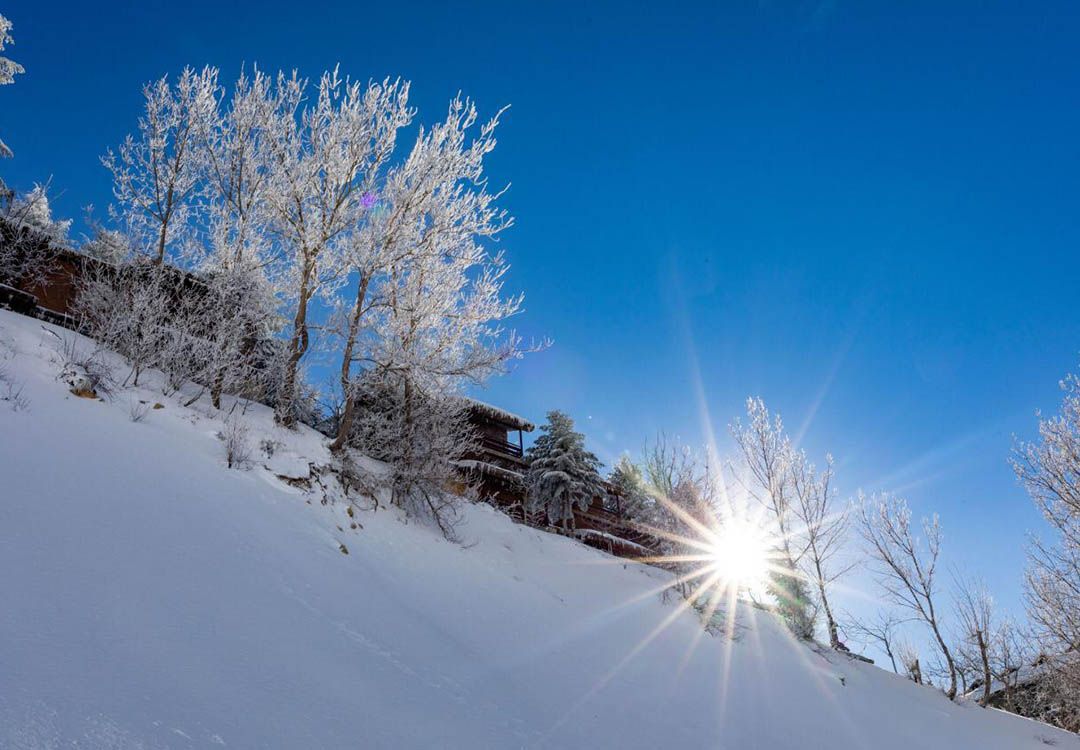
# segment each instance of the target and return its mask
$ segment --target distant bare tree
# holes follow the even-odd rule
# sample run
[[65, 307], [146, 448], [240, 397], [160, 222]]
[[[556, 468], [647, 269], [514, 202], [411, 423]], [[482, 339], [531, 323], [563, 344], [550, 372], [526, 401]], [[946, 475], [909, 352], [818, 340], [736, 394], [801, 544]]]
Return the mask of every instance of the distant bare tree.
[[699, 471], [696, 458], [690, 448], [673, 439], [663, 432], [658, 432], [653, 442], [646, 441], [643, 451], [643, 473], [652, 491], [665, 496], [670, 496], [681, 483], [698, 481]]
[[924, 683], [922, 669], [918, 652], [914, 645], [907, 641], [900, 641], [896, 646], [896, 653], [904, 669], [904, 673], [914, 682], [920, 685]]
[[940, 524], [937, 516], [922, 521], [924, 540], [920, 540], [911, 526], [911, 513], [904, 499], [884, 495], [873, 499], [861, 497], [858, 507], [859, 530], [873, 557], [879, 564], [878, 580], [887, 595], [898, 605], [910, 611], [929, 627], [943, 657], [948, 681], [947, 695], [951, 700], [957, 695], [957, 674], [954, 658], [944, 638], [936, 601], [937, 594], [936, 569], [942, 538]]
[[805, 550], [802, 566], [807, 577], [813, 584], [825, 615], [830, 644], [834, 649], [840, 647], [837, 622], [829, 598], [829, 590], [836, 580], [851, 569], [852, 565], [839, 566], [835, 559], [845, 542], [847, 529], [847, 508], [837, 502], [833, 485], [833, 460], [831, 455], [826, 456], [826, 467], [819, 473], [801, 451], [794, 455], [791, 464], [791, 481], [794, 498], [792, 513], [800, 524]]
[[857, 638], [869, 643], [876, 643], [885, 653], [889, 659], [894, 672], [899, 673], [896, 650], [899, 642], [898, 630], [903, 620], [894, 613], [884, 610], [879, 610], [873, 618], [862, 620], [852, 617], [846, 618], [845, 631]]
[[1029, 633], [1025, 633], [1023, 628], [1011, 619], [1005, 619], [993, 634], [990, 657], [992, 677], [1002, 686], [1003, 698], [1002, 707], [1011, 712], [1019, 712], [1019, 706], [1016, 699], [1016, 691], [1022, 669], [1031, 665], [1035, 658], [1031, 643], [1032, 639]]
[[958, 650], [959, 662], [963, 662], [969, 671], [974, 671], [979, 677], [982, 689], [979, 704], [986, 707], [990, 699], [992, 678], [991, 659], [991, 649], [993, 637], [993, 600], [983, 584], [958, 578], [955, 585], [956, 590], [955, 609], [961, 632], [961, 642]]
[[[780, 415], [771, 415], [761, 398], [749, 398], [747, 402], [748, 424], [737, 422], [730, 428], [750, 480], [746, 485], [747, 492], [765, 507], [775, 522], [778, 540], [778, 554], [783, 568], [770, 574], [769, 588], [776, 601], [778, 611], [794, 634], [799, 638], [808, 639], [814, 635], [816, 613], [801, 566], [808, 545], [795, 508], [798, 502], [794, 476], [798, 473], [804, 481], [804, 497], [809, 515], [816, 515], [813, 505], [820, 505], [821, 497], [815, 497], [821, 487], [812, 466], [807, 473], [804, 457], [795, 450], [785, 432]], [[834, 640], [835, 622], [830, 626], [830, 640]], [[804, 464], [796, 472], [795, 467], [801, 460]], [[819, 552], [826, 551], [821, 543]], [[817, 542], [824, 542], [819, 535]]]
[[646, 493], [654, 500], [653, 511], [648, 521], [649, 530], [658, 538], [661, 555], [668, 559], [667, 566], [675, 572], [677, 583], [674, 588], [685, 597], [695, 588], [686, 577], [692, 576], [690, 564], [681, 558], [699, 555], [701, 550], [688, 541], [701, 537], [700, 529], [694, 524], [707, 524], [714, 514], [709, 505], [711, 498], [706, 473], [702, 470], [698, 457], [690, 447], [663, 432], [658, 432], [654, 439], [645, 443], [642, 454], [642, 471]]
[[791, 467], [794, 452], [779, 415], [772, 416], [761, 398], [749, 398], [746, 403], [748, 422], [745, 426], [737, 420], [730, 430], [753, 483], [747, 490], [768, 508], [775, 520], [785, 563], [792, 571], [796, 570], [803, 551], [792, 544], [795, 520], [793, 511], [794, 495]]
[[1053, 531], [1051, 539], [1032, 538], [1029, 550], [1029, 564], [1026, 578], [1027, 612], [1044, 655], [1036, 688], [1040, 698], [1033, 705], [1039, 712], [1036, 717], [1075, 731], [1080, 728], [1080, 568], [1080, 378], [1073, 373], [1060, 383], [1064, 395], [1059, 415], [1039, 419], [1039, 442], [1019, 443], [1013, 453], [1013, 468]]

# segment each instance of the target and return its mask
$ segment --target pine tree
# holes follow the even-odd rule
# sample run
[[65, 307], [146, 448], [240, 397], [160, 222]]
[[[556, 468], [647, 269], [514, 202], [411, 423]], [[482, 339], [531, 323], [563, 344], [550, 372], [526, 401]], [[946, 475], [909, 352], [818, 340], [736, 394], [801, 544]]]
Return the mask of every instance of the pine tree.
[[572, 529], [574, 525], [573, 510], [586, 510], [594, 498], [604, 492], [599, 472], [600, 460], [585, 448], [584, 436], [574, 430], [573, 419], [558, 410], [547, 413], [548, 423], [540, 427], [542, 434], [528, 451], [529, 467], [526, 476], [527, 503], [530, 511], [544, 510], [550, 524]]
[[644, 524], [655, 524], [657, 511], [655, 501], [650, 497], [646, 487], [646, 482], [641, 469], [627, 454], [623, 454], [608, 476], [608, 481], [618, 492], [621, 497], [619, 510], [625, 518]]

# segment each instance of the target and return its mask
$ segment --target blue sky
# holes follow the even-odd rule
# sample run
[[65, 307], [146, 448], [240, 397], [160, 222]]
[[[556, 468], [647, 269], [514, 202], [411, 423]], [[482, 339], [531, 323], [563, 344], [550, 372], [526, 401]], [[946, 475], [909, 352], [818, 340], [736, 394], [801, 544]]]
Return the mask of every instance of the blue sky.
[[28, 69], [15, 85], [0, 89], [0, 132], [16, 156], [0, 165], [0, 175], [19, 188], [51, 176], [59, 214], [75, 215], [92, 202], [101, 214], [110, 199], [108, 177], [96, 158], [135, 127], [141, 83], [187, 65], [219, 65], [227, 79], [244, 63], [316, 74], [338, 62], [354, 78], [410, 78], [422, 122], [435, 120], [458, 89], [475, 98], [485, 113], [511, 104], [489, 172], [495, 184], [513, 183], [504, 203], [518, 219], [502, 243], [513, 266], [509, 286], [527, 293], [519, 330], [556, 343], [492, 385], [482, 397], [538, 420], [552, 407], [574, 414], [600, 456], [610, 460], [660, 429], [700, 444], [709, 424], [721, 437], [747, 395], [759, 395], [781, 413], [812, 455], [835, 454], [841, 491], [888, 489], [904, 492], [918, 513], [938, 511], [945, 527], [948, 564], [978, 567], [1007, 606], [1018, 602], [1025, 532], [1041, 522], [1006, 464], [1013, 434], [1032, 435], [1035, 409], [1055, 410], [1058, 379], [1080, 362], [1080, 216], [1077, 205], [1080, 164], [1080, 67], [1075, 63], [1080, 11], [1074, 3], [950, 2], [764, 2], [609, 4], [364, 4], [186, 3], [122, 5], [15, 0], [2, 8], [15, 25], [11, 56]]

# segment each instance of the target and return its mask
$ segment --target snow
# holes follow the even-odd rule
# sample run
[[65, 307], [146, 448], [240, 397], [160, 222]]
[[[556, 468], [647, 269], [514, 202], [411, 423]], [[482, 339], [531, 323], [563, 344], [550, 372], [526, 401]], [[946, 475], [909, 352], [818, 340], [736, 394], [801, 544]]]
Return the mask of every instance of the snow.
[[525, 479], [522, 473], [507, 469], [492, 463], [470, 459], [463, 459], [455, 462], [456, 466], [462, 469], [474, 471], [483, 474], [494, 476], [510, 482], [521, 482]]
[[515, 429], [531, 432], [535, 429], [535, 425], [526, 419], [501, 408], [471, 397], [459, 397], [467, 406], [495, 421]]
[[[30, 408], [16, 412], [0, 407], [0, 748], [730, 748], [855, 749], [968, 748], [1012, 750], [1080, 747], [1076, 736], [993, 710], [948, 702], [940, 693], [849, 658], [793, 642], [770, 614], [742, 606], [735, 640], [704, 634], [696, 619], [656, 592], [670, 577], [658, 569], [613, 558], [567, 538], [520, 526], [486, 505], [467, 506], [460, 545], [384, 509], [355, 512], [356, 530], [343, 502], [324, 506], [262, 467], [262, 439], [319, 467], [329, 462], [324, 439], [312, 430], [277, 431], [268, 410], [253, 405], [243, 414], [256, 456], [249, 471], [227, 470], [218, 434], [225, 425], [203, 400], [189, 409], [153, 390], [124, 391], [112, 403], [74, 397], [56, 377], [61, 365], [39, 321], [0, 310], [0, 356], [9, 375], [23, 383]], [[136, 423], [127, 414], [130, 397], [165, 404]]]
[[307, 479], [310, 475], [310, 461], [305, 457], [289, 452], [278, 450], [262, 461], [263, 467], [278, 477], [294, 480]]
[[641, 555], [653, 555], [654, 551], [642, 545], [618, 536], [605, 532], [593, 529], [576, 529], [573, 535], [580, 539], [590, 538], [608, 541], [618, 546], [637, 550]]

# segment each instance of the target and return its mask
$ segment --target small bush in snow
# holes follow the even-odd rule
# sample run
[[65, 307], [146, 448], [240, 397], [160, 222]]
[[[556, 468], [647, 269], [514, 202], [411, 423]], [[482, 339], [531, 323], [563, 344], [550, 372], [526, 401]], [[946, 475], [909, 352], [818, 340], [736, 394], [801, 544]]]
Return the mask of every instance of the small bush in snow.
[[139, 423], [144, 419], [150, 409], [150, 405], [148, 402], [132, 398], [129, 403], [129, 418], [134, 423]]
[[111, 400], [115, 394], [116, 382], [111, 369], [106, 362], [100, 348], [89, 352], [80, 349], [74, 337], [60, 340], [57, 348], [62, 364], [58, 378], [67, 384], [73, 393], [80, 396], [101, 398]]
[[224, 429], [217, 435], [224, 443], [226, 458], [228, 468], [249, 468], [251, 460], [251, 448], [249, 440], [249, 431], [246, 425], [237, 417], [233, 416], [228, 419]]
[[5, 367], [0, 366], [0, 400], [7, 404], [15, 412], [27, 410], [29, 406], [29, 401], [23, 394], [23, 385], [15, 379]]
[[266, 458], [272, 458], [277, 450], [284, 446], [281, 442], [267, 438], [263, 438], [259, 444], [259, 448]]

